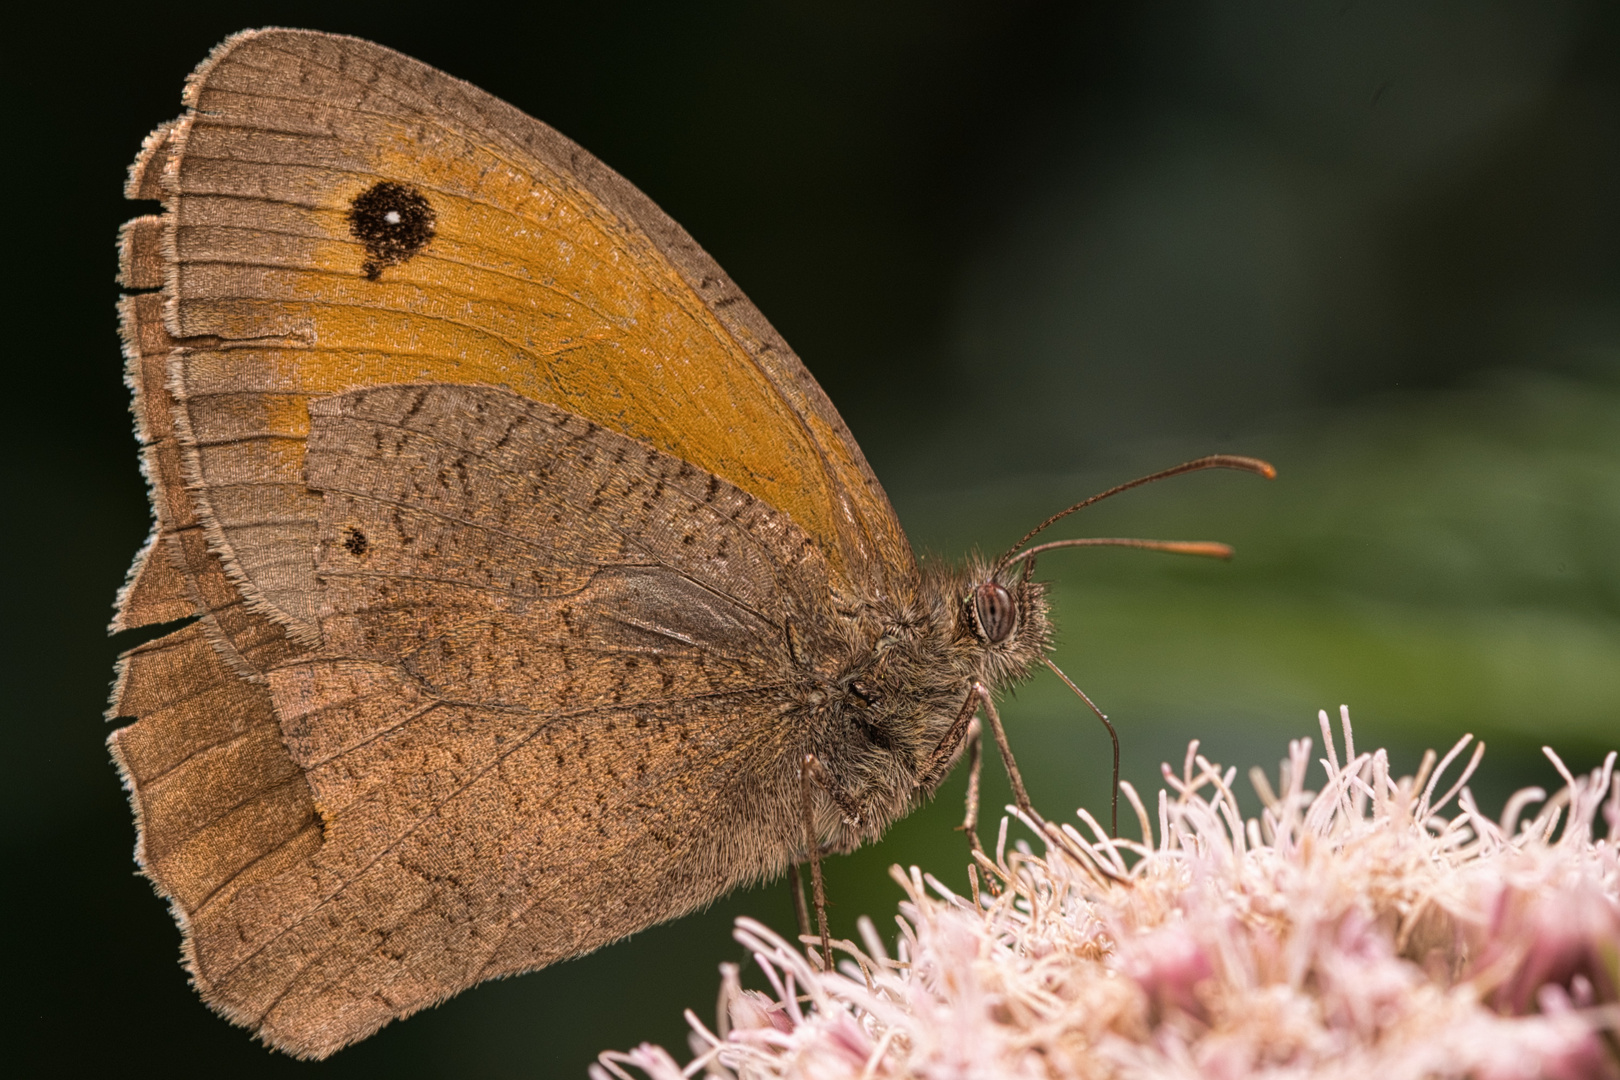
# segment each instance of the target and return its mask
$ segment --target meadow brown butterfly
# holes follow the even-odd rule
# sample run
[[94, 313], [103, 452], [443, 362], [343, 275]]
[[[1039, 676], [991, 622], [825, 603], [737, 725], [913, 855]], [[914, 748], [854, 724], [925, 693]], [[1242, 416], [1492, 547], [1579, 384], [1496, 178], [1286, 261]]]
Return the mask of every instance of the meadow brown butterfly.
[[[122, 321], [130, 388], [157, 525], [119, 598], [114, 630], [188, 621], [122, 656], [111, 714], [137, 718], [109, 740], [136, 811], [139, 865], [172, 904], [195, 985], [209, 1005], [289, 1054], [319, 1058], [478, 982], [577, 956], [813, 856], [868, 841], [932, 792], [960, 753], [981, 706], [1044, 659], [1050, 626], [1030, 547], [958, 569], [920, 568], [883, 492], [842, 420], [799, 360], [713, 261], [644, 195], [563, 136], [471, 86], [362, 39], [269, 29], [230, 37], [190, 77], [183, 116], [150, 135], [131, 171], [127, 195], [164, 204], [121, 231]], [[1173, 471], [1216, 465], [1265, 471], [1248, 459], [1211, 457]]]

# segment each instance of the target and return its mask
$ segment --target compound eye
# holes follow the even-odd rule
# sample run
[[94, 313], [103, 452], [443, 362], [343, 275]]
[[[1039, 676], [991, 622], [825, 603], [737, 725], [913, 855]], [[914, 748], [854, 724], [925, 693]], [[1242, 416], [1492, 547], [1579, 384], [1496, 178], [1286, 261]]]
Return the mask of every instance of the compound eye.
[[989, 643], [997, 644], [1011, 636], [1017, 626], [1017, 606], [1010, 592], [998, 583], [990, 582], [976, 586], [973, 595], [973, 605], [976, 624], [981, 636]]

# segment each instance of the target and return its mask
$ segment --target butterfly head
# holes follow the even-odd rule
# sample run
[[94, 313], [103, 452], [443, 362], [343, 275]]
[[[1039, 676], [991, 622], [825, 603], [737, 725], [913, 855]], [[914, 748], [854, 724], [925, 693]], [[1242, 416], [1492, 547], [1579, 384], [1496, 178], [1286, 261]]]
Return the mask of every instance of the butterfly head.
[[955, 635], [964, 662], [962, 674], [995, 689], [1024, 679], [1049, 646], [1051, 633], [1045, 584], [1033, 580], [1023, 564], [1001, 567], [976, 559], [966, 567], [953, 592], [956, 598], [954, 617]]

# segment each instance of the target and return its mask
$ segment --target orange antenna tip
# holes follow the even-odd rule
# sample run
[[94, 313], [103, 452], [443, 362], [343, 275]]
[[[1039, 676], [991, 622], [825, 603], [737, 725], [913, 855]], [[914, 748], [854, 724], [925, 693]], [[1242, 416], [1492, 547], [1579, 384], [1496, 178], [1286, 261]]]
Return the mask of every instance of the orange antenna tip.
[[1272, 464], [1261, 459], [1246, 459], [1256, 467], [1251, 470], [1268, 480], [1275, 479], [1278, 475], [1277, 470]]
[[1210, 541], [1170, 541], [1134, 538], [1105, 538], [1093, 537], [1055, 541], [1035, 546], [1019, 553], [1013, 561], [1028, 560], [1043, 552], [1061, 548], [1080, 547], [1124, 547], [1228, 560], [1234, 556], [1236, 550], [1228, 544]]
[[1180, 542], [1173, 541], [1154, 545], [1154, 549], [1166, 552], [1229, 560], [1235, 555], [1235, 549], [1230, 545], [1218, 542], [1182, 541]]
[[1277, 469], [1265, 460], [1246, 456], [1217, 454], [1207, 456], [1179, 467], [1171, 472], [1192, 471], [1205, 468], [1227, 468], [1250, 472], [1268, 479], [1276, 479]]

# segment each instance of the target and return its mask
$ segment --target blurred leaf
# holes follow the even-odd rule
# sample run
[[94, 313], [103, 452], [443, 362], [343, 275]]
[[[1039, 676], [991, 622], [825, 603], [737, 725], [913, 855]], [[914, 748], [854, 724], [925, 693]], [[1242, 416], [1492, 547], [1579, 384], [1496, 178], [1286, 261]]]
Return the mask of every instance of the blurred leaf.
[[[1187, 478], [1121, 497], [1056, 527], [1062, 535], [1124, 535], [1227, 540], [1240, 553], [1230, 566], [1124, 551], [1062, 552], [1043, 557], [1039, 576], [1056, 581], [1052, 597], [1060, 632], [1057, 660], [1109, 709], [1142, 722], [1181, 724], [1234, 717], [1308, 731], [1316, 709], [1347, 702], [1372, 733], [1448, 743], [1462, 732], [1524, 734], [1543, 741], [1612, 742], [1620, 722], [1620, 397], [1614, 386], [1542, 374], [1497, 375], [1459, 391], [1390, 401], [1293, 423], [1219, 448], [1261, 453], [1279, 465], [1280, 478], [1269, 485], [1238, 474]], [[903, 504], [914, 535], [937, 551], [965, 547], [965, 530], [1011, 538], [1055, 506], [1130, 475], [1130, 466], [1113, 475], [1052, 479], [1014, 489], [935, 495]], [[1069, 707], [1042, 691], [1029, 704], [1038, 711]], [[1132, 451], [1141, 471], [1172, 463]]]

